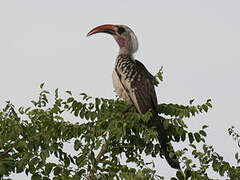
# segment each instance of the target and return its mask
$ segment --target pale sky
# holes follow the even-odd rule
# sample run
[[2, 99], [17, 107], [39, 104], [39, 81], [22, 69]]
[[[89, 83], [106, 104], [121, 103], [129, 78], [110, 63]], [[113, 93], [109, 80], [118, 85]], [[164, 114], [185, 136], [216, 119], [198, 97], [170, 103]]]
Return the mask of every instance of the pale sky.
[[[193, 118], [187, 123], [190, 130], [197, 130], [204, 124], [209, 125], [207, 143], [223, 156], [226, 161], [234, 162], [234, 153], [240, 149], [228, 134], [227, 129], [233, 125], [240, 131], [239, 105], [240, 97], [239, 69], [240, 65], [240, 0], [234, 0], [155, 0], [149, 1], [131, 0], [94, 0], [90, 1], [72, 0], [68, 1], [64, 0], [0, 0], [0, 59], [2, 64], [0, 72], [1, 84], [0, 105], [2, 109], [6, 100], [12, 101], [16, 106], [29, 105], [31, 100], [37, 97], [40, 83], [45, 82], [45, 87], [52, 91], [58, 87], [61, 91], [70, 90], [77, 96], [81, 91], [95, 97], [114, 98], [115, 94], [113, 90], [111, 76], [118, 50], [118, 46], [111, 36], [104, 34], [98, 34], [86, 39], [87, 32], [96, 26], [107, 23], [129, 25], [137, 36], [139, 43], [139, 49], [134, 58], [141, 60], [153, 75], [162, 65], [164, 69], [164, 82], [156, 89], [159, 103], [172, 103], [187, 104], [189, 100], [195, 98], [195, 102], [201, 104], [208, 99], [212, 99], [213, 108], [209, 113]], [[171, 169], [163, 159], [154, 159], [159, 173], [167, 178], [175, 174], [175, 170]], [[13, 179], [26, 178], [25, 175], [13, 175]], [[174, 144], [177, 149], [179, 144]]]

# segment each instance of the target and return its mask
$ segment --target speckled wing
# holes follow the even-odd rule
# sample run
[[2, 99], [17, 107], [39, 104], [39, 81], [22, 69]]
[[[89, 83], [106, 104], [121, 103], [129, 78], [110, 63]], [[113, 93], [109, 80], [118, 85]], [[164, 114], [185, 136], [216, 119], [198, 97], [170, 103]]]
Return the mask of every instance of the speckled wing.
[[146, 113], [150, 108], [154, 110], [156, 110], [157, 104], [157, 99], [154, 87], [154, 81], [153, 77], [148, 71], [142, 63], [136, 60], [134, 61], [130, 60], [133, 62], [129, 62], [125, 64], [120, 64], [120, 66], [116, 66], [116, 70], [118, 74], [120, 80], [123, 86], [128, 93], [129, 96], [132, 102], [140, 113]]
[[157, 112], [157, 99], [154, 87], [154, 78], [148, 71], [142, 63], [136, 60], [134, 61], [129, 57], [124, 57], [120, 56], [117, 60], [117, 65], [116, 63], [115, 71], [119, 79], [119, 85], [121, 85], [121, 89], [125, 92], [121, 97], [128, 102], [129, 98], [131, 103], [132, 102], [137, 109], [139, 113], [146, 113], [151, 108], [153, 115], [149, 122], [155, 127], [158, 135], [159, 142], [164, 153], [166, 159], [170, 166], [176, 169], [180, 169], [179, 163], [175, 153], [171, 145], [165, 130], [162, 123], [159, 118]]
[[134, 91], [131, 93], [130, 94], [131, 98], [139, 112], [144, 113], [145, 113], [151, 108], [152, 110], [156, 110], [157, 104], [157, 99], [155, 90], [154, 85], [153, 77], [148, 71], [142, 63], [136, 60], [135, 59], [136, 68], [138, 73], [137, 74], [137, 78], [133, 81], [131, 83], [131, 87]]

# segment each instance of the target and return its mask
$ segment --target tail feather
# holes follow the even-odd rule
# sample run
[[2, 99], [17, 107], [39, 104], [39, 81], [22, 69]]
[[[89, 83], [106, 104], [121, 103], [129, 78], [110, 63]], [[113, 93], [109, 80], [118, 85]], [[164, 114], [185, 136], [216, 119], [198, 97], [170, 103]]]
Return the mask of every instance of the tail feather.
[[152, 125], [155, 126], [158, 133], [158, 139], [164, 154], [166, 160], [171, 167], [176, 169], [180, 169], [180, 165], [176, 155], [172, 146], [167, 135], [162, 123], [158, 115], [156, 114], [150, 119]]
[[170, 148], [173, 150], [171, 151], [165, 150], [164, 153], [165, 158], [170, 166], [175, 169], [180, 169], [180, 165], [176, 155], [173, 149], [174, 148]]

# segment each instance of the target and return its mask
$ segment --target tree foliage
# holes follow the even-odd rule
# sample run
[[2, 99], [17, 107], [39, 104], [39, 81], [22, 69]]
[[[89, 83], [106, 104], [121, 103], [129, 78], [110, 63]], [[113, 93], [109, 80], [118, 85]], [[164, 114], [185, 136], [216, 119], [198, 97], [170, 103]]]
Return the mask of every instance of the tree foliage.
[[[163, 158], [162, 152], [157, 140], [157, 135], [153, 128], [149, 126], [148, 122], [151, 112], [141, 115], [133, 108], [126, 112], [125, 109], [129, 106], [120, 99], [115, 99], [93, 98], [82, 92], [77, 98], [68, 90], [62, 98], [56, 88], [53, 98], [49, 91], [45, 90], [43, 84], [40, 84], [41, 91], [37, 100], [31, 101], [31, 106], [16, 108], [8, 101], [0, 112], [0, 175], [1, 179], [7, 179], [10, 174], [24, 172], [34, 180], [41, 179], [74, 179], [135, 179], [139, 180], [158, 179], [164, 178], [156, 172], [157, 168], [153, 162], [147, 162], [145, 156], [150, 156], [156, 158]], [[206, 112], [212, 107], [211, 100], [207, 100], [204, 104], [198, 105], [194, 105], [194, 100], [190, 100], [188, 105], [170, 104], [163, 103], [158, 106], [158, 110], [160, 118], [172, 142], [186, 142], [187, 146], [182, 149], [176, 150], [177, 155], [181, 163], [181, 170], [176, 171], [176, 176], [171, 178], [174, 180], [197, 179], [195, 180], [207, 179], [211, 179], [208, 174], [209, 170], [214, 171], [221, 176], [231, 179], [239, 179], [240, 175], [240, 166], [234, 166], [227, 162], [209, 145], [205, 143], [207, 125], [203, 125], [197, 132], [190, 132], [185, 122], [198, 114]], [[237, 141], [240, 136], [235, 131], [233, 127], [229, 129], [229, 133]], [[156, 78], [156, 86], [158, 83], [158, 79], [162, 80], [162, 74], [160, 70]], [[240, 163], [239, 154], [235, 154], [236, 163]], [[48, 99], [55, 99], [52, 101]]]

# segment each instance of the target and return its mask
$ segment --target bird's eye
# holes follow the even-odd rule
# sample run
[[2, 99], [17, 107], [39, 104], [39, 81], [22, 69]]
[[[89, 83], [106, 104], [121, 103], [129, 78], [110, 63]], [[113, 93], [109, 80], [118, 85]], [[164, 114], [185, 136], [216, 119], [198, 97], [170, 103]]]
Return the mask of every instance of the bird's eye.
[[125, 29], [123, 27], [119, 27], [118, 30], [118, 32], [120, 35], [125, 32]]

